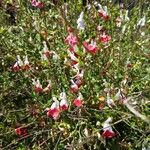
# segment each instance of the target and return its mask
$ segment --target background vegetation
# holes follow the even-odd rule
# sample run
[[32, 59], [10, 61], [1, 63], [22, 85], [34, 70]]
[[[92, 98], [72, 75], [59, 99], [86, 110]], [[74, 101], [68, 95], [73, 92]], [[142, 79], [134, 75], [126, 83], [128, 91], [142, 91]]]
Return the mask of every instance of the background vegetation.
[[[44, 6], [40, 8], [32, 6], [30, 1], [19, 1], [14, 2], [4, 1], [0, 10], [0, 107], [0, 129], [1, 149], [15, 149], [20, 150], [31, 149], [35, 150], [52, 149], [92, 149], [108, 149], [112, 150], [123, 149], [131, 150], [140, 149], [144, 150], [150, 148], [150, 65], [150, 39], [149, 35], [150, 27], [150, 11], [148, 1], [140, 1], [126, 16], [127, 10], [116, 5], [109, 1], [102, 1], [100, 5], [108, 7], [109, 20], [105, 20], [98, 14], [98, 6], [92, 2], [91, 6], [83, 6], [81, 1], [74, 1], [60, 2], [56, 6], [50, 1], [43, 0]], [[78, 92], [70, 92], [71, 80], [76, 75], [77, 71], [71, 60], [69, 50], [69, 46], [65, 40], [71, 31], [77, 38], [77, 48], [76, 46], [77, 61], [80, 67], [80, 70], [84, 70], [84, 74], [82, 79], [82, 84]], [[59, 98], [62, 91], [65, 91], [69, 107], [66, 111], [62, 111], [58, 119], [47, 116], [47, 108], [50, 108], [53, 102], [53, 97]], [[103, 128], [103, 124], [109, 116], [113, 118], [111, 125], [116, 134], [113, 138], [107, 139], [102, 136]], [[43, 87], [47, 86], [49, 80], [51, 80], [51, 91], [39, 93], [35, 91], [32, 79], [39, 79]], [[29, 62], [29, 68], [25, 69], [19, 69], [19, 71], [14, 71], [14, 64], [16, 63], [18, 54], [23, 61], [27, 55]], [[83, 43], [87, 39], [92, 40], [96, 40], [98, 51], [94, 54], [90, 53], [84, 48]], [[77, 29], [77, 20], [82, 11], [84, 11], [84, 30]], [[45, 41], [51, 56], [45, 58], [39, 53], [44, 49], [43, 41]], [[83, 103], [81, 107], [76, 107], [73, 102], [79, 95], [82, 92], [83, 99]], [[111, 37], [111, 41], [100, 42], [99, 38], [104, 31]], [[146, 20], [144, 25], [138, 25], [139, 20], [145, 16]], [[121, 25], [117, 27], [116, 18], [120, 19]], [[121, 90], [121, 98], [116, 94]], [[110, 99], [114, 101], [111, 103], [112, 107], [108, 104]], [[145, 2], [144, 9], [140, 6]], [[12, 4], [9, 8], [8, 3]], [[123, 17], [121, 19], [121, 11]], [[19, 135], [18, 131], [22, 132]], [[16, 129], [22, 129], [21, 131]]]

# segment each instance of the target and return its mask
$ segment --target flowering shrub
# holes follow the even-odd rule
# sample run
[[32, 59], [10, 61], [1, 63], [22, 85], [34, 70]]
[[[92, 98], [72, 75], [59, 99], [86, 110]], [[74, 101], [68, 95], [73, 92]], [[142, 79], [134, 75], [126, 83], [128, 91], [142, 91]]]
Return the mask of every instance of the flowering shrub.
[[148, 149], [150, 141], [150, 96], [149, 92], [150, 78], [150, 53], [149, 49], [150, 11], [148, 7], [141, 11], [140, 6], [140, 1], [130, 12], [110, 2], [102, 1], [101, 3], [97, 2], [93, 2], [89, 5], [83, 7], [80, 1], [75, 1], [75, 5], [70, 1], [65, 3], [61, 2], [56, 6], [50, 1], [43, 0], [39, 1], [34, 0], [30, 1], [17, 1], [11, 6], [16, 9], [17, 16], [15, 25], [10, 25], [8, 20], [9, 16], [5, 10], [7, 4], [4, 2], [1, 10], [0, 43], [0, 102], [1, 106], [0, 113], [0, 136], [2, 140], [0, 144], [2, 150], [7, 149], [42, 149], [86, 149], [110, 149], [114, 150], [121, 149]]

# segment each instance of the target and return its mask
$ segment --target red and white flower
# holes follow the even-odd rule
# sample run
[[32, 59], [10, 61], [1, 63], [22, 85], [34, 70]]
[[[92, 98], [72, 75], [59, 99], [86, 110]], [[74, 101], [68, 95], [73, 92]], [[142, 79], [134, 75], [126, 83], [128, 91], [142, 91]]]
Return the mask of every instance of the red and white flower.
[[78, 71], [75, 77], [75, 82], [78, 86], [79, 87], [82, 85], [83, 81], [84, 70], [82, 70], [80, 71], [82, 72]]
[[108, 43], [111, 39], [111, 36], [107, 35], [104, 31], [103, 34], [100, 35], [100, 40], [99, 38], [100, 42], [104, 43]]
[[65, 40], [66, 43], [72, 47], [76, 46], [76, 45], [78, 42], [77, 37], [72, 34], [74, 33], [70, 32], [69, 33], [69, 34]]
[[61, 93], [60, 94], [60, 100], [61, 98], [60, 105], [60, 110], [67, 110], [69, 106], [67, 100], [66, 94], [67, 93], [63, 92]]
[[79, 88], [77, 84], [72, 80], [71, 81], [72, 85], [71, 83], [71, 90], [73, 93], [77, 93], [79, 90]]
[[81, 107], [83, 104], [83, 97], [81, 93], [79, 93], [79, 95], [75, 100], [74, 98], [73, 104], [77, 107]]
[[115, 96], [115, 99], [119, 101], [120, 104], [123, 104], [125, 102], [126, 98], [124, 94], [122, 93], [122, 89], [119, 89]]
[[24, 70], [28, 70], [30, 67], [28, 59], [28, 56], [26, 54], [24, 63], [23, 68]]
[[104, 122], [103, 127], [103, 131], [102, 136], [107, 139], [108, 139], [112, 138], [116, 136], [116, 134], [113, 130], [110, 124], [112, 122], [112, 118], [110, 117]]
[[102, 7], [100, 4], [98, 4], [99, 8], [98, 12], [100, 17], [101, 17], [105, 20], [108, 20], [109, 18], [107, 7], [107, 6]]
[[96, 53], [98, 50], [96, 43], [96, 41], [92, 40], [90, 44], [86, 41], [83, 42], [83, 45], [85, 49], [89, 52], [93, 54], [97, 54]]
[[50, 55], [50, 51], [48, 49], [47, 45], [45, 41], [43, 41], [43, 45], [44, 45], [42, 52], [43, 55], [47, 57], [51, 56]]
[[32, 81], [33, 79], [34, 90], [36, 93], [40, 93], [43, 92], [43, 89], [41, 84], [39, 80], [38, 81], [38, 78], [36, 82], [33, 78]]
[[19, 67], [18, 61], [13, 65], [12, 69], [15, 73], [16, 72], [20, 71], [20, 65]]
[[27, 135], [27, 129], [22, 127], [19, 127], [15, 129], [15, 131], [16, 135], [20, 136], [24, 136]]
[[44, 3], [42, 2], [40, 2], [36, 0], [32, 0], [31, 5], [32, 3], [32, 6], [39, 8], [43, 8], [44, 7]]
[[73, 66], [77, 64], [79, 60], [78, 59], [76, 54], [72, 52], [68, 51], [69, 55], [71, 59], [72, 63], [71, 65]]
[[48, 108], [47, 115], [48, 117], [52, 117], [55, 121], [56, 120], [58, 119], [60, 115], [59, 102], [55, 97], [53, 97], [53, 101], [54, 101], [51, 106], [49, 110]]
[[13, 65], [12, 70], [15, 72], [17, 72], [21, 70], [23, 66], [23, 62], [20, 57], [20, 55], [17, 55], [17, 60], [15, 64]]

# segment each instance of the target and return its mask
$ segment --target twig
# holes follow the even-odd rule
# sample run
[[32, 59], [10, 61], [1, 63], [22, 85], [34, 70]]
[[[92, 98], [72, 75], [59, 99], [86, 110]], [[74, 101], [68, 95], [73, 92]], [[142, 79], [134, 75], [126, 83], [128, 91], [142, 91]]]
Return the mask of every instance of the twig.
[[14, 141], [6, 146], [7, 147], [5, 147], [0, 150], [4, 150], [7, 149], [13, 145], [15, 145], [20, 141], [32, 136], [34, 135], [27, 135], [21, 138], [16, 141]]
[[145, 116], [140, 113], [131, 106], [128, 102], [128, 101], [132, 99], [130, 98], [128, 98], [125, 103], [124, 103], [127, 108], [136, 116], [150, 125], [150, 120]]
[[55, 146], [54, 150], [57, 150], [57, 147], [61, 137], [61, 132], [59, 136], [59, 137]]
[[49, 139], [43, 141], [39, 146], [40, 147], [45, 144], [46, 144], [47, 141], [51, 139], [51, 137], [47, 138]]

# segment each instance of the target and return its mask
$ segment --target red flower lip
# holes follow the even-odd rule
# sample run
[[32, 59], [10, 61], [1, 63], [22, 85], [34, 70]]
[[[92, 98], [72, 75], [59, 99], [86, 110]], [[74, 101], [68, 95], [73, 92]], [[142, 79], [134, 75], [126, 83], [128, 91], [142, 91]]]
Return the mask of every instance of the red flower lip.
[[83, 44], [84, 48], [89, 52], [93, 54], [95, 54], [96, 53], [98, 49], [96, 45], [89, 44], [88, 42], [84, 41]]
[[18, 63], [16, 62], [12, 68], [12, 71], [16, 72], [20, 71], [21, 68], [20, 67]]
[[39, 8], [43, 8], [44, 7], [44, 3], [43, 2], [39, 2], [37, 6]]
[[77, 84], [71, 85], [71, 88], [70, 89], [72, 93], [77, 93], [79, 90], [79, 88]]
[[102, 35], [101, 35], [99, 40], [101, 41], [99, 42], [105, 43], [109, 42], [111, 40], [111, 36], [109, 36], [105, 34], [104, 34]]
[[107, 21], [107, 19], [108, 21], [110, 17], [106, 14], [104, 13], [106, 12], [100, 11], [99, 12], [99, 16], [103, 18], [103, 19]]
[[32, 6], [39, 8], [43, 8], [44, 7], [44, 3], [43, 2], [39, 2], [35, 0], [32, 0], [31, 5], [32, 3]]
[[78, 42], [77, 37], [72, 34], [74, 33], [70, 32], [68, 36], [65, 40], [66, 43], [72, 47], [74, 47]]
[[26, 65], [23, 66], [23, 70], [29, 70], [30, 68], [30, 66], [26, 64]]
[[104, 108], [104, 103], [100, 103], [99, 106], [99, 110], [103, 110]]
[[68, 105], [66, 104], [67, 105], [64, 104], [60, 106], [60, 110], [64, 111], [68, 109]]
[[39, 87], [37, 87], [35, 86], [34, 91], [37, 93], [39, 93], [43, 92], [43, 88]]
[[75, 82], [78, 86], [80, 89], [80, 87], [83, 83], [83, 80], [79, 78], [75, 80]]
[[73, 104], [78, 107], [81, 107], [82, 105], [82, 100], [77, 98], [77, 99], [74, 100]]
[[66, 93], [63, 91], [64, 92], [60, 93], [60, 98], [61, 100], [59, 104], [59, 109], [62, 111], [64, 111], [68, 109], [69, 107], [68, 101], [67, 100]]
[[107, 139], [108, 139], [112, 138], [116, 136], [116, 133], [114, 131], [106, 130], [104, 132], [103, 130], [102, 136]]
[[51, 55], [49, 51], [45, 51], [47, 52], [43, 52], [41, 53], [47, 57], [49, 57]]
[[24, 136], [27, 135], [27, 129], [25, 128], [19, 127], [15, 129], [15, 131], [16, 135], [20, 136]]
[[49, 117], [52, 117], [54, 119], [58, 119], [59, 115], [60, 112], [58, 108], [52, 108], [54, 109], [49, 109], [47, 113], [48, 118]]

